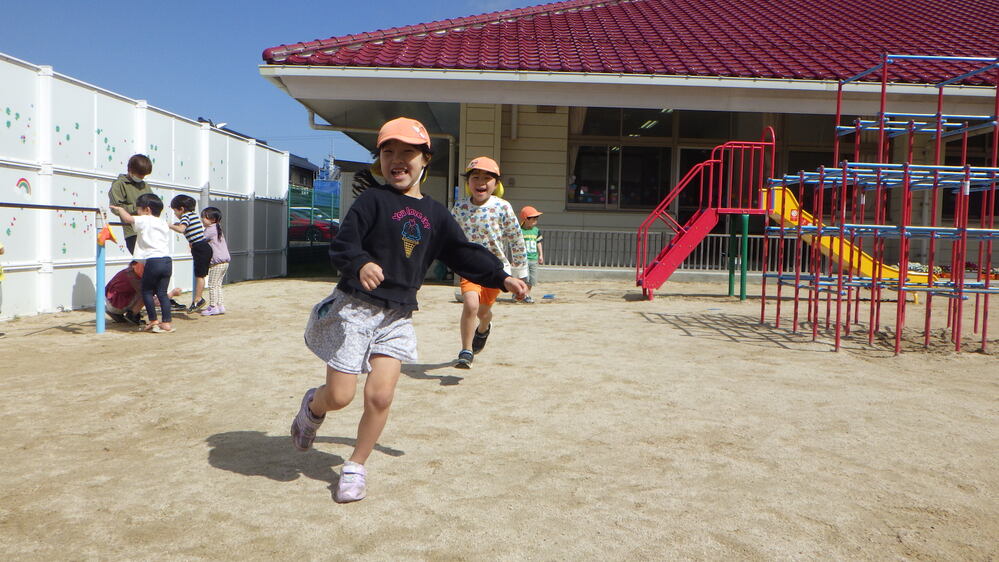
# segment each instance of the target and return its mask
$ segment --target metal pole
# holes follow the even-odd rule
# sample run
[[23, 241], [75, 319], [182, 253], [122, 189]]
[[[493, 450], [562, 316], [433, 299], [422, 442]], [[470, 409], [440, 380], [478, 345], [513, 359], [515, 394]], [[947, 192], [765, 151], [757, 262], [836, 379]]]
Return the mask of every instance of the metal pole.
[[742, 233], [740, 257], [740, 301], [745, 301], [747, 297], [747, 274], [748, 238], [749, 214], [741, 214], [741, 229]]
[[736, 234], [731, 224], [730, 216], [727, 218], [729, 234], [729, 241], [727, 265], [728, 265], [728, 297], [734, 296], [735, 274], [735, 268], [737, 248]]
[[105, 330], [105, 271], [106, 269], [105, 248], [103, 244], [97, 242], [96, 273], [96, 334], [102, 334]]

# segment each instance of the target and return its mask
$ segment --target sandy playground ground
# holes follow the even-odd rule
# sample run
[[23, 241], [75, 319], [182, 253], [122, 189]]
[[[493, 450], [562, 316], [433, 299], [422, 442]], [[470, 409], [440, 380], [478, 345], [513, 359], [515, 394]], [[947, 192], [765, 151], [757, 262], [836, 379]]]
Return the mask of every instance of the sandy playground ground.
[[292, 448], [287, 430], [305, 389], [322, 381], [323, 365], [306, 351], [301, 336], [308, 309], [332, 288], [330, 280], [281, 279], [228, 285], [225, 317], [178, 317], [174, 334], [136, 334], [117, 324], [96, 336], [92, 312], [68, 312], [1, 323], [0, 434], [0, 557], [6, 560], [97, 559], [371, 559], [378, 560], [881, 559], [994, 560], [999, 558], [999, 365], [995, 354], [936, 352], [893, 353], [850, 340], [835, 354], [827, 337], [818, 342], [758, 323], [759, 301], [727, 298], [721, 285], [669, 283], [654, 302], [642, 301], [636, 288], [625, 282], [556, 283], [541, 287], [555, 302], [531, 305], [500, 302], [492, 337], [470, 372], [453, 369], [459, 310], [450, 286], [426, 286], [416, 318], [421, 363], [405, 366], [387, 428], [369, 462], [369, 496], [362, 502], [340, 505], [330, 499], [340, 466], [351, 450], [362, 401], [328, 417], [313, 451], [300, 454]]

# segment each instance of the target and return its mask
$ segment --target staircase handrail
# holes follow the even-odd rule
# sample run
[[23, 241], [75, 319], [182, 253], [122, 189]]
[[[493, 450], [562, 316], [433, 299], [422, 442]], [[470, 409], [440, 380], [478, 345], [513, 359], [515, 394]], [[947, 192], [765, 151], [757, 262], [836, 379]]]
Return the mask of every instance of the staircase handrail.
[[675, 233], [680, 232], [683, 227], [667, 212], [668, 208], [684, 189], [700, 174], [702, 170], [720, 162], [721, 161], [707, 160], [697, 164], [689, 170], [657, 206], [643, 221], [640, 225], [638, 231], [636, 262], [636, 282], [640, 282], [643, 274], [648, 264], [647, 250], [648, 246], [648, 234], [653, 224], [658, 220], [662, 220]]
[[[712, 149], [711, 160], [724, 161], [725, 150], [751, 149], [753, 155], [759, 149], [761, 158], [759, 175], [760, 185], [750, 188], [747, 193], [749, 202], [748, 208], [761, 210], [765, 209], [764, 201], [759, 195], [766, 182], [773, 174], [776, 153], [775, 148], [775, 133], [773, 127], [767, 125], [764, 129], [760, 141], [729, 141]], [[725, 185], [720, 181], [711, 181], [706, 206], [702, 197], [700, 208], [722, 208], [722, 196]], [[770, 157], [769, 162], [765, 161], [768, 148]], [[769, 164], [769, 173], [766, 171]], [[728, 196], [732, 198], [732, 192]]]

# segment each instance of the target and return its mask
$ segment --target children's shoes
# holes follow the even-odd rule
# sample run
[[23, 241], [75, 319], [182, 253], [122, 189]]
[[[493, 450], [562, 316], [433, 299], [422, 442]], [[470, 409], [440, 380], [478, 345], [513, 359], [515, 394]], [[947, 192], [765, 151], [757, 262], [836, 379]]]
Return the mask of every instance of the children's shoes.
[[471, 369], [472, 363], [474, 359], [474, 355], [472, 351], [462, 349], [459, 354], [455, 365], [456, 368], [465, 369]]
[[192, 313], [200, 311], [204, 308], [206, 304], [206, 300], [203, 298], [198, 301], [191, 304], [191, 305], [187, 310], [188, 313]]
[[322, 417], [316, 417], [311, 411], [309, 405], [313, 398], [316, 392], [317, 388], [311, 388], [305, 394], [301, 402], [300, 408], [293, 421], [290, 431], [293, 445], [300, 451], [306, 451], [311, 448], [318, 429], [325, 419], [325, 415]]
[[477, 328], [474, 333], [471, 352], [478, 354], [484, 348], [491, 331], [491, 322], [485, 332], [479, 332]]
[[343, 466], [342, 473], [337, 486], [334, 496], [335, 501], [339, 503], [343, 503], [361, 500], [366, 496], [366, 471], [363, 465], [349, 461], [346, 461]]

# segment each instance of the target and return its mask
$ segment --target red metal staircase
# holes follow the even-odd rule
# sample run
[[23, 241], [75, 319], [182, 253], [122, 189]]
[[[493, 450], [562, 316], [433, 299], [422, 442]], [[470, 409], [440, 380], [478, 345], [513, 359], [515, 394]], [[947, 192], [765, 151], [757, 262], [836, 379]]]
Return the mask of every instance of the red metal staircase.
[[[766, 181], [773, 175], [775, 138], [773, 129], [767, 126], [759, 142], [731, 141], [713, 148], [711, 158], [694, 166], [667, 195], [639, 226], [637, 237], [636, 282], [648, 300], [652, 300], [655, 290], [659, 288], [716, 226], [722, 214], [762, 214], [766, 213], [763, 192]], [[698, 209], [682, 226], [669, 211], [682, 192], [697, 189]], [[667, 244], [650, 260], [649, 236], [655, 226], [664, 229], [672, 233]]]

